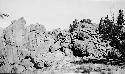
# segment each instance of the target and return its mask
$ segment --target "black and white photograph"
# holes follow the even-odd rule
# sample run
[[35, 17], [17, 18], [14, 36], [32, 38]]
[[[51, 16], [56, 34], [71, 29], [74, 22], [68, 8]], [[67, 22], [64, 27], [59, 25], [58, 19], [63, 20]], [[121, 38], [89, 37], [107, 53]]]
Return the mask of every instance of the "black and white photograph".
[[0, 74], [125, 74], [125, 0], [0, 0]]

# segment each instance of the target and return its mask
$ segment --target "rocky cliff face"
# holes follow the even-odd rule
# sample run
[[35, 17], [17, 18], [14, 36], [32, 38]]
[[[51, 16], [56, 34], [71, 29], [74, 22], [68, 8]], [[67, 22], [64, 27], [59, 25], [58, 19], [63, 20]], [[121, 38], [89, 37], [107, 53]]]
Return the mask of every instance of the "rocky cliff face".
[[109, 46], [108, 42], [102, 42], [100, 37], [97, 33], [97, 27], [93, 24], [91, 23], [74, 21], [69, 30], [63, 30], [59, 29], [59, 28], [52, 31], [46, 31], [44, 25], [38, 24], [32, 24], [29, 26], [25, 26], [26, 22], [24, 18], [22, 16], [20, 19], [12, 21], [12, 24], [5, 28], [4, 29], [0, 28], [0, 73], [24, 73], [28, 74], [30, 73], [37, 74], [51, 71], [54, 72], [58, 71], [59, 72], [64, 72], [73, 71], [76, 67], [75, 61], [79, 61], [86, 58], [87, 59], [97, 59], [104, 58], [105, 55], [106, 57], [108, 53], [108, 49], [109, 50], [113, 48]]

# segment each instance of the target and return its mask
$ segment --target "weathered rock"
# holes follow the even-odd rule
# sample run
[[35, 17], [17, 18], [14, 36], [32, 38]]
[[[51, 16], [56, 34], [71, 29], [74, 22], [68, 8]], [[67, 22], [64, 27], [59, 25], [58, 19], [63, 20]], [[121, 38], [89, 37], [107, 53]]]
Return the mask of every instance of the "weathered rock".
[[[73, 23], [73, 27], [72, 25], [70, 25], [71, 29], [69, 30], [62, 30], [59, 28], [52, 31], [47, 32], [44, 26], [45, 25], [37, 24], [32, 24], [28, 26], [25, 26], [26, 22], [24, 18], [23, 17], [21, 18], [13, 21], [11, 25], [4, 29], [0, 29], [0, 57], [4, 56], [5, 59], [3, 60], [0, 59], [0, 63], [2, 61], [6, 61], [5, 64], [7, 64], [7, 65], [0, 67], [0, 71], [2, 67], [5, 67], [6, 71], [9, 72], [11, 71], [13, 67], [12, 65], [15, 63], [14, 67], [17, 67], [17, 72], [21, 73], [23, 70], [23, 73], [33, 73], [37, 70], [35, 66], [40, 67], [40, 71], [39, 72], [51, 71], [60, 69], [59, 71], [65, 70], [69, 71], [71, 69], [70, 67], [74, 65], [74, 64], [70, 62], [77, 61], [81, 61], [81, 58], [80, 60], [76, 60], [76, 58], [84, 57], [86, 57], [82, 59], [99, 59], [105, 55], [107, 55], [110, 49], [112, 49], [109, 44], [108, 42], [104, 41], [101, 40], [101, 36], [97, 34], [97, 28], [94, 24], [90, 23], [85, 23], [78, 22], [76, 19]], [[29, 60], [25, 58], [26, 56], [30, 56]], [[88, 66], [84, 66], [88, 68], [85, 69], [88, 70], [89, 67]], [[80, 54], [80, 57], [77, 56]], [[113, 50], [116, 52], [118, 51]], [[76, 53], [78, 54], [73, 54]], [[32, 58], [32, 63], [31, 61]]]

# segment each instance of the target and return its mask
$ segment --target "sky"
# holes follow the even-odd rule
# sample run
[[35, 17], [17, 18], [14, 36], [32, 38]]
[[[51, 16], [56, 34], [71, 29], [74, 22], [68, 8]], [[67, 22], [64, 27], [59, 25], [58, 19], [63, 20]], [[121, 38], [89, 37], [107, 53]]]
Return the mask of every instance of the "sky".
[[125, 12], [125, 0], [0, 0], [0, 13], [6, 13], [10, 15], [9, 17], [4, 19], [0, 19], [0, 27], [6, 28], [10, 24], [12, 20], [16, 20], [20, 18], [20, 17], [24, 17], [26, 21], [26, 25], [34, 24], [38, 23], [43, 25], [45, 26], [47, 30], [51, 30], [57, 28], [68, 29], [70, 24], [76, 19], [81, 20], [85, 18], [87, 18], [91, 19], [93, 23], [97, 23], [98, 24], [101, 17], [105, 17], [107, 14], [110, 15], [112, 14], [110, 13], [115, 13], [115, 17], [116, 16], [118, 15], [118, 11], [119, 9], [123, 9]]

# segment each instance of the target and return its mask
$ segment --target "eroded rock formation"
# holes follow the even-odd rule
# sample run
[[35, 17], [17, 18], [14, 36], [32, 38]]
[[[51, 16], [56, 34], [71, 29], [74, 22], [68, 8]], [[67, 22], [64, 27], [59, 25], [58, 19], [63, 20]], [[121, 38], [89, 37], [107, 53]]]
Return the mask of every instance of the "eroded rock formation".
[[93, 24], [89, 20], [85, 22], [81, 20], [80, 22], [76, 20], [74, 21], [72, 26], [71, 24], [69, 30], [62, 30], [59, 28], [52, 31], [46, 31], [44, 25], [38, 24], [32, 24], [28, 26], [25, 25], [26, 23], [25, 19], [22, 16], [20, 19], [12, 21], [12, 24], [5, 28], [4, 29], [0, 28], [0, 73], [23, 73], [30, 74], [28, 73], [38, 74], [51, 71], [54, 72], [54, 71], [63, 72], [73, 71], [76, 67], [75, 68], [76, 64], [72, 62], [78, 61], [77, 58], [79, 58], [79, 60], [86, 58], [92, 59], [96, 59], [103, 58], [108, 55], [108, 50], [112, 49], [109, 44], [108, 42], [100, 41], [102, 40], [100, 36], [97, 33], [97, 27]]

